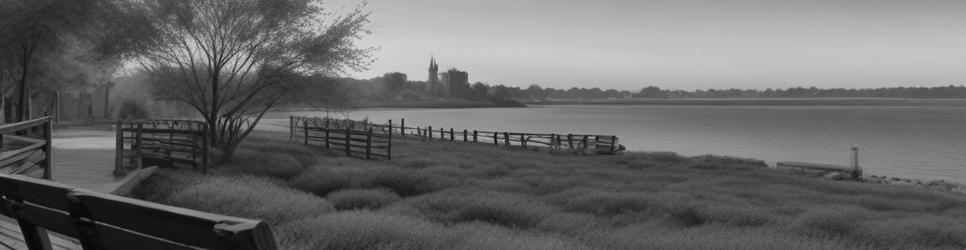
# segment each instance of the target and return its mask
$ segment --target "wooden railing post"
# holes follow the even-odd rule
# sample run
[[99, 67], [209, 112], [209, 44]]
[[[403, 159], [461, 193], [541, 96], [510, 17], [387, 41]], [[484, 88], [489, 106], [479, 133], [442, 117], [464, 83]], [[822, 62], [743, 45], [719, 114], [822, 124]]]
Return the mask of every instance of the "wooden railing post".
[[464, 142], [468, 142], [468, 130], [466, 129], [464, 129], [463, 134], [463, 138]]
[[347, 126], [345, 130], [345, 149], [347, 156], [351, 156], [351, 145], [352, 147], [351, 141], [351, 137], [352, 133], [351, 126]]
[[290, 116], [290, 137], [289, 141], [293, 140], [295, 136], [295, 118], [294, 116]]
[[388, 139], [387, 152], [386, 157], [387, 155], [387, 160], [391, 161], [392, 157], [392, 133], [390, 133], [387, 139]]
[[305, 146], [309, 146], [309, 133], [308, 120], [304, 120], [303, 123], [304, 140], [304, 144]]
[[44, 144], [45, 157], [43, 161], [43, 165], [45, 169], [43, 175], [43, 179], [52, 180], [52, 135], [53, 125], [51, 117], [47, 117], [44, 126], [44, 132], [45, 146]]
[[557, 148], [558, 141], [556, 140], [558, 139], [557, 134], [551, 134], [550, 141], [550, 146], [551, 150], [556, 150]]
[[433, 138], [433, 136], [432, 131], [433, 131], [431, 126], [428, 126], [427, 128], [428, 140], [432, 140]]
[[114, 174], [118, 176], [124, 174], [123, 167], [123, 154], [124, 150], [123, 139], [123, 131], [122, 124], [121, 120], [115, 121], [116, 135], [115, 163], [115, 167]]
[[617, 143], [616, 145], [617, 140], [616, 136], [612, 135], [611, 138], [611, 154], [615, 154], [617, 149]]
[[371, 159], [372, 138], [372, 136], [373, 131], [372, 127], [369, 127], [366, 137], [366, 156], [365, 154], [366, 159]]
[[506, 146], [511, 146], [509, 133], [508, 132], [504, 132], [505, 147]]
[[520, 139], [521, 145], [523, 148], [527, 148], [526, 140], [525, 135], [521, 133], [520, 135]]
[[455, 141], [455, 135], [454, 130], [452, 127], [449, 132], [450, 133], [450, 137], [451, 141]]
[[143, 144], [142, 146], [143, 140], [142, 142], [143, 130], [143, 123], [138, 123], [137, 126], [136, 144], [137, 144], [135, 157], [136, 163], [136, 168], [140, 170], [143, 166], [142, 165], [142, 152]]
[[402, 118], [400, 124], [401, 134], [404, 140], [405, 140], [406, 134], [405, 118]]
[[499, 146], [498, 141], [498, 133], [496, 132], [494, 132], [493, 136], [494, 144], [495, 146]]
[[568, 139], [569, 149], [570, 151], [574, 151], [573, 138], [573, 134], [568, 134], [567, 139]]
[[479, 131], [475, 130], [473, 132], [473, 141], [474, 143], [478, 142], [478, 132]]

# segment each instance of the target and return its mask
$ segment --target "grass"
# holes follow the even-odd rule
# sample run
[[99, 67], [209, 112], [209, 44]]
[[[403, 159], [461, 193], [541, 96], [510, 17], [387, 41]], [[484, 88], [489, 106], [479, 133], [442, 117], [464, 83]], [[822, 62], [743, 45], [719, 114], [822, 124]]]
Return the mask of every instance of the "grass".
[[407, 141], [405, 146], [395, 147], [393, 163], [349, 158], [318, 148], [305, 148], [286, 141], [285, 135], [262, 133], [243, 147], [247, 160], [220, 166], [209, 177], [186, 171], [162, 170], [134, 191], [138, 198], [224, 214], [263, 219], [270, 223], [281, 246], [286, 249], [774, 249], [966, 249], [966, 199], [963, 195], [899, 186], [830, 181], [810, 176], [776, 172], [755, 161], [716, 156], [685, 157], [666, 152], [630, 153], [614, 156], [584, 156], [508, 149], [489, 145]]

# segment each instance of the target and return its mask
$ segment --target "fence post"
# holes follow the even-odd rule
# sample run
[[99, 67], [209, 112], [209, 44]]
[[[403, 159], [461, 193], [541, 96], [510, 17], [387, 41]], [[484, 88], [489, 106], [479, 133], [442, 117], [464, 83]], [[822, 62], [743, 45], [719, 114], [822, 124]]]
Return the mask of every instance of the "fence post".
[[509, 134], [508, 132], [504, 132], [505, 147], [506, 146], [511, 146], [511, 144]]
[[464, 128], [463, 135], [464, 142], [468, 142], [468, 131], [469, 130], [465, 129]]
[[136, 153], [136, 157], [135, 155], [137, 169], [141, 169], [142, 167], [142, 147], [143, 149], [142, 140], [143, 131], [142, 133], [143, 125], [143, 123], [138, 123], [137, 128], [136, 145], [137, 143]]
[[209, 161], [209, 155], [210, 151], [209, 146], [209, 132], [210, 134], [209, 127], [205, 124], [203, 122], [202, 127], [202, 134], [203, 132], [202, 139], [202, 148], [203, 152], [202, 159], [203, 163], [202, 164], [202, 169], [203, 175], [207, 175], [207, 169]]
[[445, 132], [443, 128], [441, 126], [440, 131], [440, 135], [439, 137], [440, 141], [445, 141]]
[[351, 156], [351, 145], [352, 147], [351, 140], [351, 134], [352, 132], [351, 127], [346, 127], [345, 136], [345, 148], [347, 156]]
[[569, 150], [574, 151], [575, 149], [573, 143], [573, 134], [568, 134], [567, 139], [568, 137]]
[[431, 126], [428, 126], [427, 128], [428, 140], [432, 140], [433, 138], [433, 136], [432, 131], [433, 131]]
[[455, 135], [454, 130], [452, 127], [449, 132], [450, 132], [450, 137], [451, 141], [455, 141]]
[[52, 133], [53, 127], [52, 119], [48, 116], [44, 125], [44, 134], [45, 144], [44, 148], [45, 154], [45, 159], [43, 160], [43, 164], [46, 169], [43, 175], [43, 179], [52, 180]]
[[121, 120], [115, 121], [116, 135], [116, 143], [115, 166], [114, 175], [119, 176], [123, 174], [123, 154], [124, 150], [123, 143], [123, 131], [122, 124]]
[[478, 132], [479, 131], [475, 130], [473, 132], [473, 141], [474, 143], [478, 142]]
[[422, 139], [423, 137], [422, 132], [423, 134], [421, 127], [416, 127], [417, 129], [417, 139], [420, 140], [424, 140]]
[[527, 148], [525, 135], [521, 133], [520, 136], [521, 145], [523, 148]]
[[366, 137], [366, 159], [371, 159], [372, 137], [373, 130], [371, 126], [368, 130]]
[[390, 133], [388, 137], [387, 153], [386, 155], [388, 160], [391, 161], [392, 157], [392, 149], [391, 151], [392, 145], [392, 134], [390, 130]]
[[304, 139], [304, 144], [305, 146], [309, 146], [309, 133], [308, 122], [306, 119], [303, 123]]
[[293, 140], [295, 135], [295, 120], [294, 116], [290, 116], [290, 137], [289, 141]]
[[406, 133], [405, 118], [401, 118], [400, 126], [401, 132], [402, 137], [404, 138], [406, 137]]
[[556, 150], [557, 142], [557, 135], [555, 134], [551, 134], [550, 141], [550, 146], [551, 150]]
[[494, 144], [495, 146], [499, 146], [498, 141], [498, 133], [496, 132], [494, 132], [493, 139], [494, 140]]

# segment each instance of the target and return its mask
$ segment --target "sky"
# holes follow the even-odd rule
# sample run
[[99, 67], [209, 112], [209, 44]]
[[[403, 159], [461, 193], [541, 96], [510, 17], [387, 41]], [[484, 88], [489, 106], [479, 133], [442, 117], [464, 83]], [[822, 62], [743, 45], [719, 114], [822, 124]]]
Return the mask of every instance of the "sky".
[[[594, 87], [636, 90], [651, 85], [666, 89], [781, 88], [804, 86], [857, 88], [904, 86], [938, 86], [966, 84], [966, 0], [689, 0], [613, 0], [591, 1], [553, 0], [369, 0], [366, 9], [372, 12], [373, 32], [361, 44], [379, 48], [369, 70], [352, 74], [359, 78], [371, 78], [390, 72], [404, 72], [413, 80], [426, 80], [430, 56], [435, 56], [442, 71], [453, 67], [469, 72], [470, 81], [526, 87], [531, 84], [555, 88]], [[332, 0], [327, 2], [332, 10], [355, 5], [358, 1]]]

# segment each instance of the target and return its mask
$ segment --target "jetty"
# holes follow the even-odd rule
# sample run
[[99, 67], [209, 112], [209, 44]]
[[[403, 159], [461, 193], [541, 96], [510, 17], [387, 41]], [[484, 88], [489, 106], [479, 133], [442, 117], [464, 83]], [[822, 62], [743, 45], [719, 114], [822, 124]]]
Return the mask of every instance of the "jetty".
[[862, 170], [858, 163], [858, 147], [852, 146], [852, 157], [851, 166], [837, 165], [833, 164], [819, 163], [803, 162], [785, 161], [777, 162], [776, 168], [782, 170], [787, 170], [807, 172], [816, 172], [824, 174], [828, 173], [845, 174], [852, 180], [860, 180], [862, 175]]

